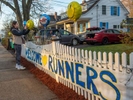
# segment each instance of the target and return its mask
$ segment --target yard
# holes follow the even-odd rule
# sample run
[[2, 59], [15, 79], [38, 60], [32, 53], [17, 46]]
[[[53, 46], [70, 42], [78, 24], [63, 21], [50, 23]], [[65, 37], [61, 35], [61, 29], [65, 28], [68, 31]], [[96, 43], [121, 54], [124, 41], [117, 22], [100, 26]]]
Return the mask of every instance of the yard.
[[121, 53], [120, 54], [124, 52], [128, 54], [131, 54], [129, 53], [133, 52], [133, 45], [117, 44], [111, 44], [107, 45], [103, 45], [93, 46], [88, 47], [90, 46], [83, 48], [86, 50], [91, 51], [89, 50], [99, 52], [99, 51], [104, 52], [108, 52], [106, 53], [112, 52], [113, 54], [117, 52]]

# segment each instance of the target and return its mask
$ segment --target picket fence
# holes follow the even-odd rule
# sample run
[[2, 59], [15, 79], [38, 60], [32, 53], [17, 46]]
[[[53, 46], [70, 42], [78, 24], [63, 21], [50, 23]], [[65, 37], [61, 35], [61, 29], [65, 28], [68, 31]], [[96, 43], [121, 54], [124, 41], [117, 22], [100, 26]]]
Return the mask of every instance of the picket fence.
[[[94, 52], [63, 45], [57, 42], [53, 41], [51, 44], [43, 45], [37, 45], [31, 42], [28, 42], [22, 46], [22, 56], [33, 63], [39, 68], [48, 74], [58, 82], [63, 84], [69, 88], [73, 89], [74, 91], [80, 95], [83, 95], [86, 99], [91, 100], [133, 100], [133, 83], [132, 85], [133, 80], [132, 75], [133, 77], [133, 71], [132, 73], [133, 67], [133, 54], [132, 52], [129, 56], [129, 63], [128, 65], [127, 57], [128, 57], [126, 53], [122, 53], [121, 55], [117, 52], [114, 54], [110, 52], [111, 53], [101, 52]], [[44, 60], [40, 60], [44, 63], [42, 65], [38, 63], [39, 61], [34, 61], [36, 60], [31, 58], [36, 57], [31, 54], [32, 50], [44, 56]], [[63, 69], [58, 69], [61, 68]]]

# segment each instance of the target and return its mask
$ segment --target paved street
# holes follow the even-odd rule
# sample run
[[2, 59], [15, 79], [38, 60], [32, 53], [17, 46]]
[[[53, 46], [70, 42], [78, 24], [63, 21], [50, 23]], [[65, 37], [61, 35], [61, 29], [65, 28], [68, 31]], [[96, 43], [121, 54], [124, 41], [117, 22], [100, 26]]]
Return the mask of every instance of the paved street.
[[20, 71], [16, 70], [15, 67], [15, 58], [0, 44], [0, 100], [58, 100], [57, 96], [56, 95], [52, 93], [52, 91], [47, 88], [44, 84], [35, 78], [33, 74], [31, 74], [28, 70]]

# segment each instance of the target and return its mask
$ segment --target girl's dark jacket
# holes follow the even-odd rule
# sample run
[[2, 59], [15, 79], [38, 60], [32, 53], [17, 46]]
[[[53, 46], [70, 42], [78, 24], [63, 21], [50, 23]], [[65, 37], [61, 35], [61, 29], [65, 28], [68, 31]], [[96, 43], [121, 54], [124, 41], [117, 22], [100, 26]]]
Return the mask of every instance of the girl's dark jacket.
[[14, 44], [19, 44], [19, 45], [23, 44], [23, 39], [22, 41], [23, 37], [21, 36], [28, 34], [30, 30], [26, 29], [28, 30], [25, 29], [21, 31], [20, 30], [15, 28], [11, 28], [11, 31], [13, 35], [13, 40]]

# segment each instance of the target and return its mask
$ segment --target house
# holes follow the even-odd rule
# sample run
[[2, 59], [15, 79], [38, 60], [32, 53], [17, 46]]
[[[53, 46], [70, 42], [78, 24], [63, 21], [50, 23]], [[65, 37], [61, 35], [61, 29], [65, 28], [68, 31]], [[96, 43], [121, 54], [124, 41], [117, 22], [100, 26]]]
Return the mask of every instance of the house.
[[82, 14], [80, 18], [75, 22], [71, 21], [67, 16], [66, 12], [62, 13], [61, 15], [61, 19], [54, 24], [50, 24], [49, 27], [56, 26], [56, 28], [59, 28], [59, 26], [63, 26], [64, 28], [64, 29], [76, 34], [82, 33], [86, 31], [86, 28], [95, 27], [99, 27], [108, 29], [108, 28], [112, 29], [116, 29], [125, 31], [127, 30], [122, 27], [121, 28], [121, 23], [123, 19], [127, 19], [126, 18], [129, 13], [127, 9], [125, 7], [120, 0], [87, 0], [89, 1], [83, 0], [81, 4], [82, 10]]

